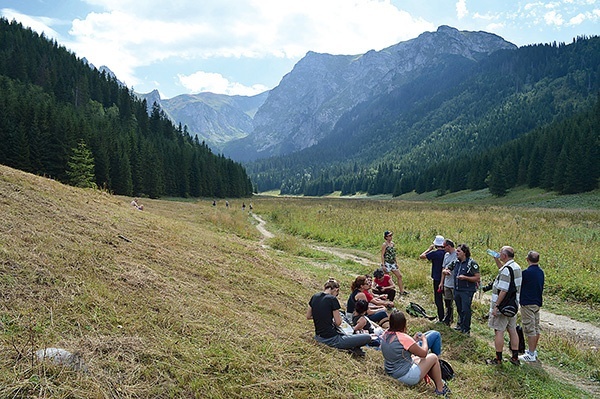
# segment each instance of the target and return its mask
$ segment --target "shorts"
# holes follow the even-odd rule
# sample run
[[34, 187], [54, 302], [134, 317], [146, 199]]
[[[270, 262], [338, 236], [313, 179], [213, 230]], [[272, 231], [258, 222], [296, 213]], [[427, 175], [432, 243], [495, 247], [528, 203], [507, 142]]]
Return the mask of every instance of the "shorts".
[[524, 335], [528, 336], [535, 336], [540, 334], [540, 318], [539, 313], [540, 307], [537, 305], [522, 305], [521, 308], [521, 318]]
[[454, 288], [446, 287], [444, 285], [443, 290], [443, 298], [446, 300], [453, 300], [454, 298]]
[[397, 380], [404, 384], [411, 386], [419, 383], [421, 379], [421, 371], [418, 365], [419, 364], [413, 363], [410, 368], [408, 372], [402, 376], [397, 378]]
[[505, 316], [498, 311], [495, 317], [490, 311], [488, 322], [488, 326], [493, 329], [499, 331], [503, 331], [507, 329], [516, 329], [516, 325], [517, 315], [510, 317]]
[[395, 264], [391, 264], [386, 262], [382, 267], [385, 272], [388, 273], [389, 273], [395, 270], [399, 270], [398, 266]]

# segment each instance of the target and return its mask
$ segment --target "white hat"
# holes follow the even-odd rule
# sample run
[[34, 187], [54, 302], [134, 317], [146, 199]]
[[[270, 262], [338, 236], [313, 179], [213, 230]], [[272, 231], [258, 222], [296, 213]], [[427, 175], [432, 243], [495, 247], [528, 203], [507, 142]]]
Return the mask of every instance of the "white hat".
[[434, 246], [443, 246], [445, 241], [443, 236], [439, 235], [437, 235], [434, 240], [433, 243]]

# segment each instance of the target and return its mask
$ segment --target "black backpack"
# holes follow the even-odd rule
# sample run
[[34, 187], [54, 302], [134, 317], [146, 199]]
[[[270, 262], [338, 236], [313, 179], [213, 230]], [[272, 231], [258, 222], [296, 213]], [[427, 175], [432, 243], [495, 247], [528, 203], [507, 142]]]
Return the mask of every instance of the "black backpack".
[[429, 316], [425, 310], [422, 306], [413, 302], [410, 302], [406, 309], [407, 313], [414, 317], [423, 317], [432, 320], [436, 318], [436, 316]]
[[447, 381], [451, 380], [454, 376], [454, 371], [451, 365], [446, 361], [440, 358], [439, 361], [440, 366], [442, 375], [442, 380]]

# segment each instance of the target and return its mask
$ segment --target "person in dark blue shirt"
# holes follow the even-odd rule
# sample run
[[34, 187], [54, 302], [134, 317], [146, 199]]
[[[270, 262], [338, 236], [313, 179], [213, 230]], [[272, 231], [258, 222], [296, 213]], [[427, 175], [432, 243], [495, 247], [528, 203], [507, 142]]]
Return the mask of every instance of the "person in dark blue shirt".
[[437, 309], [438, 321], [443, 322], [445, 314], [443, 296], [443, 291], [439, 289], [442, 278], [443, 263], [445, 254], [444, 245], [444, 237], [437, 234], [431, 246], [420, 255], [420, 259], [427, 259], [432, 263], [431, 276], [433, 284], [434, 301]]
[[537, 361], [537, 346], [540, 336], [540, 326], [539, 311], [542, 305], [542, 297], [544, 286], [545, 276], [543, 271], [539, 266], [539, 253], [535, 251], [529, 251], [527, 256], [528, 268], [522, 271], [522, 281], [520, 297], [521, 313], [521, 317], [524, 335], [527, 337], [528, 349], [524, 354], [519, 356], [519, 360], [529, 362], [533, 362]]

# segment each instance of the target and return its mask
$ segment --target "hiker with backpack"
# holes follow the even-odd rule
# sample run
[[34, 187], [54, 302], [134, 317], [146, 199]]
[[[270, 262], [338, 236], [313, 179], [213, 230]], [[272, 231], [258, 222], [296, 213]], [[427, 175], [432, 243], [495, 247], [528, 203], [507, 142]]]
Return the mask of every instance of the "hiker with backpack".
[[[440, 363], [437, 353], [429, 353], [429, 346], [427, 333], [418, 333], [411, 337], [407, 332], [407, 321], [403, 312], [395, 311], [390, 315], [390, 328], [382, 335], [380, 347], [384, 360], [384, 369], [387, 374], [404, 384], [411, 386], [416, 385], [428, 375], [435, 384], [434, 394], [446, 396], [451, 392], [442, 377]], [[436, 350], [441, 353], [441, 339], [440, 337], [439, 346]]]
[[514, 249], [509, 246], [503, 246], [496, 257], [494, 259], [499, 270], [499, 272], [493, 284], [491, 301], [488, 322], [488, 326], [494, 329], [495, 336], [494, 343], [496, 354], [495, 358], [487, 361], [487, 364], [494, 365], [501, 365], [503, 360], [504, 330], [508, 331], [510, 338], [510, 347], [512, 355], [509, 361], [514, 365], [520, 365], [519, 357], [519, 338], [517, 333], [516, 324], [517, 315], [515, 309], [515, 314], [511, 316], [504, 315], [499, 308], [512, 286], [516, 289], [516, 306], [518, 306], [522, 280], [522, 272], [520, 267], [514, 260]]
[[459, 324], [454, 328], [467, 335], [470, 335], [472, 312], [472, 300], [480, 280], [480, 269], [478, 264], [471, 257], [470, 248], [465, 244], [461, 244], [456, 247], [456, 253], [457, 259], [444, 270], [444, 274], [454, 273], [454, 297], [457, 309]]

